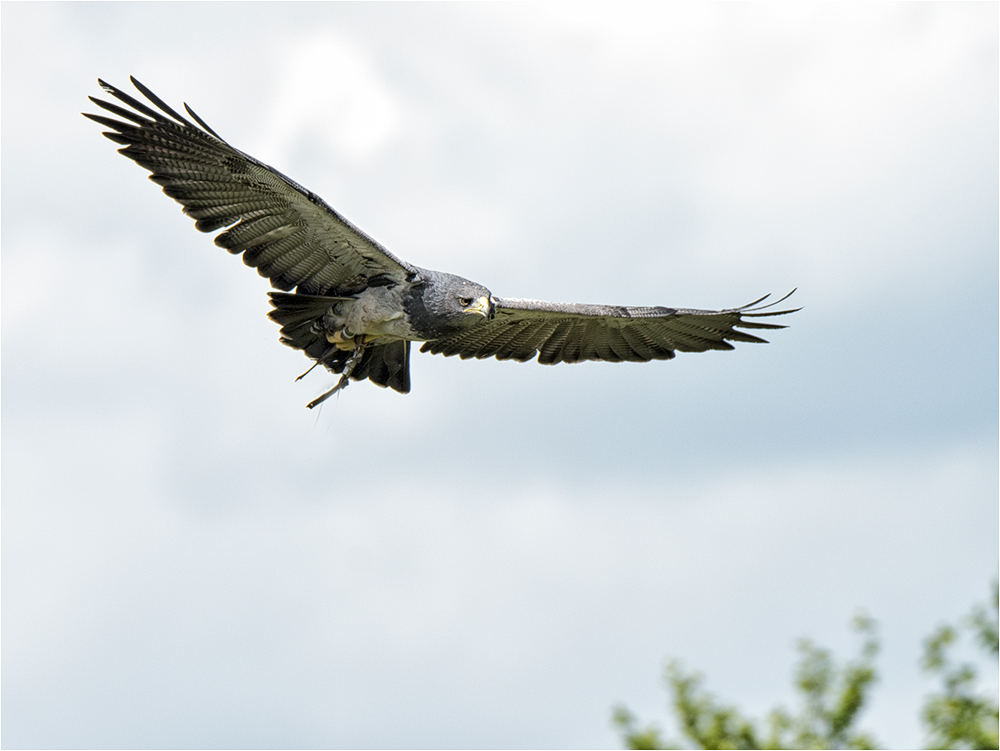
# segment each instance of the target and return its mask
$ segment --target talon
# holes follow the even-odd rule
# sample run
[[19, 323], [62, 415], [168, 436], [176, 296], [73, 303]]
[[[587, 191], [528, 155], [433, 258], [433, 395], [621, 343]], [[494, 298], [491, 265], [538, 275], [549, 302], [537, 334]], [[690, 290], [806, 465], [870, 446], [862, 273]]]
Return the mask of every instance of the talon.
[[295, 379], [296, 382], [300, 380], [310, 373], [310, 372], [321, 363], [317, 360], [310, 368]]
[[337, 384], [331, 389], [307, 404], [307, 408], [311, 409], [320, 404], [331, 396], [349, 385], [349, 376], [345, 375], [342, 375]]
[[[350, 382], [350, 376], [353, 371], [362, 358], [365, 351], [365, 338], [362, 334], [353, 338], [353, 343], [354, 351], [345, 364], [340, 378], [334, 387], [307, 404], [307, 408], [311, 409], [320, 404], [334, 394], [347, 387]], [[338, 345], [338, 348], [349, 348]]]

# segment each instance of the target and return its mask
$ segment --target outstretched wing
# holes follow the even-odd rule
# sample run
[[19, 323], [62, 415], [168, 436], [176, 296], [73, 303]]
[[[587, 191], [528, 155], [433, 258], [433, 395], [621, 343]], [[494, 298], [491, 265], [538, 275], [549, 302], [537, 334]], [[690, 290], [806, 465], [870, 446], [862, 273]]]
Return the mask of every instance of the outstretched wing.
[[712, 349], [733, 350], [730, 341], [766, 343], [764, 339], [738, 329], [782, 329], [784, 325], [762, 322], [756, 319], [788, 314], [796, 310], [769, 311], [789, 295], [767, 305], [760, 305], [769, 295], [742, 307], [719, 311], [676, 309], [661, 307], [631, 307], [565, 304], [519, 299], [497, 299], [494, 319], [450, 336], [425, 342], [420, 351], [462, 357], [512, 359], [523, 362], [532, 359], [537, 353], [539, 362], [545, 364], [591, 360], [617, 362], [625, 361], [644, 362], [656, 359], [672, 359], [677, 351], [699, 352]]
[[363, 290], [373, 279], [375, 284], [402, 282], [418, 273], [415, 268], [397, 258], [333, 210], [323, 200], [279, 172], [227, 144], [185, 104], [185, 108], [197, 125], [173, 110], [134, 77], [131, 82], [161, 113], [99, 79], [102, 88], [129, 108], [91, 97], [92, 102], [123, 120], [91, 114], [85, 116], [111, 129], [103, 135], [125, 147], [118, 151], [151, 172], [150, 179], [162, 186], [163, 192], [183, 205], [184, 212], [196, 220], [195, 227], [205, 233], [227, 228], [214, 242], [234, 254], [243, 254], [243, 260], [281, 290], [297, 289], [308, 294], [350, 294]]

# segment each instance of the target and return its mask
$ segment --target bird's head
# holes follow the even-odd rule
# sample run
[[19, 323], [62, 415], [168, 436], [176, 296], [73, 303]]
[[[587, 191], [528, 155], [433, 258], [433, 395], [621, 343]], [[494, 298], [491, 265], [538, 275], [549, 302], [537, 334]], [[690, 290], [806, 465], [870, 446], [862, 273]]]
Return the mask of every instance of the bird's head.
[[408, 309], [411, 325], [429, 337], [439, 336], [492, 320], [495, 314], [496, 304], [490, 290], [479, 284], [455, 275], [436, 272], [431, 272], [426, 275], [424, 283], [415, 288]]
[[454, 275], [446, 275], [445, 279], [436, 284], [432, 298], [433, 311], [450, 319], [464, 327], [478, 322], [483, 319], [492, 320], [495, 314], [495, 300], [489, 290], [481, 285]]

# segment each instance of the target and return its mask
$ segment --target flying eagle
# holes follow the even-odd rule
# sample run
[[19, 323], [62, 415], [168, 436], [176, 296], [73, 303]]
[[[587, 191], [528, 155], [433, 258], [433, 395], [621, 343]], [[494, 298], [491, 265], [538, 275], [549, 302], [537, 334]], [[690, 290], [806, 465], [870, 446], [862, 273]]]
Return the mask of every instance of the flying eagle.
[[785, 326], [757, 320], [796, 311], [770, 309], [785, 298], [764, 306], [767, 295], [745, 306], [721, 311], [556, 303], [494, 296], [488, 288], [456, 275], [423, 269], [398, 258], [352, 224], [316, 195], [276, 170], [229, 145], [187, 105], [183, 106], [195, 123], [176, 112], [134, 77], [130, 81], [160, 112], [99, 79], [102, 89], [126, 106], [91, 97], [90, 101], [121, 119], [84, 113], [87, 117], [111, 129], [103, 135], [124, 147], [118, 151], [152, 173], [148, 177], [180, 204], [202, 233], [225, 229], [213, 241], [259, 271], [279, 292], [270, 292], [270, 318], [281, 326], [281, 343], [303, 351], [314, 362], [341, 376], [334, 387], [307, 405], [312, 408], [353, 381], [366, 379], [405, 394], [410, 390], [409, 365], [410, 341], [423, 342], [420, 352], [525, 362], [535, 357], [544, 364], [590, 360], [643, 362], [672, 359], [677, 351], [733, 350], [730, 341], [765, 343], [764, 339], [737, 329], [779, 329]]

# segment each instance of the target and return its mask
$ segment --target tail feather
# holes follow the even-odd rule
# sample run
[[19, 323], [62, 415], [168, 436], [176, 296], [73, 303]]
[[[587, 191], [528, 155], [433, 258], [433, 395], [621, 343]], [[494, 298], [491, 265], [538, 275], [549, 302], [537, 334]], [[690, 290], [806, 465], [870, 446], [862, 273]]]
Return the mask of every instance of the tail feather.
[[350, 377], [355, 380], [367, 378], [378, 386], [391, 388], [401, 393], [408, 393], [410, 389], [409, 364], [410, 342], [406, 340], [397, 340], [385, 345], [370, 347]]
[[[302, 350], [309, 357], [336, 374], [342, 373], [351, 354], [350, 350], [339, 349], [328, 341], [320, 323], [327, 312], [336, 304], [352, 298], [319, 296], [277, 292], [270, 292], [269, 296], [273, 307], [268, 316], [281, 326], [281, 342], [293, 348]], [[409, 366], [410, 341], [395, 340], [385, 344], [369, 344], [365, 353], [352, 372], [350, 378], [356, 381], [367, 379], [381, 387], [389, 387], [401, 393], [408, 393], [410, 389]]]

